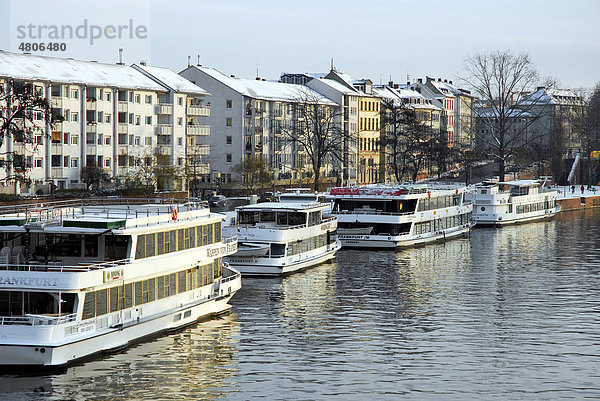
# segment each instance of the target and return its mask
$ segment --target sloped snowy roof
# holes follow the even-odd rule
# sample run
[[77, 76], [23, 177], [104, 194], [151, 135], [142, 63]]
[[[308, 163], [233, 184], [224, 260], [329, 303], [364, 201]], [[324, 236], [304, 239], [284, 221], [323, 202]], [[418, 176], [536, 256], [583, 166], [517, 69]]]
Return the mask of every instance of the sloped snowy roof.
[[335, 80], [323, 78], [313, 78], [337, 91], [347, 95], [359, 95], [359, 92], [355, 89], [351, 89]]
[[209, 95], [209, 93], [170, 69], [166, 68], [135, 64], [131, 67], [144, 71], [162, 84], [174, 91], [193, 94]]
[[433, 85], [433, 86], [437, 88], [439, 92], [441, 92], [444, 96], [449, 97], [455, 97], [453, 92], [446, 83], [440, 81], [436, 81], [432, 80], [430, 81]]
[[129, 89], [144, 89], [164, 92], [166, 89], [130, 66], [60, 58], [44, 56], [29, 55], [0, 51], [0, 76], [25, 80], [54, 82], [68, 84], [86, 84], [91, 86], [124, 88]]
[[215, 69], [199, 66], [193, 66], [193, 67], [215, 79], [239, 93], [245, 96], [258, 99], [291, 102], [297, 102], [302, 99], [317, 100], [320, 104], [333, 105], [338, 104], [319, 93], [305, 86], [301, 85], [259, 80], [252, 80], [228, 76]]
[[[426, 98], [418, 92], [410, 88], [393, 88], [383, 85], [378, 85], [373, 87], [373, 91], [374, 95], [391, 100], [397, 105], [403, 105], [410, 108], [417, 109], [422, 109], [441, 110], [440, 108], [430, 103], [427, 103], [427, 98]], [[411, 99], [416, 99], [417, 103], [405, 103]]]
[[567, 89], [555, 89], [537, 88], [539, 89], [519, 102], [519, 105], [527, 106], [536, 105], [543, 105], [547, 104], [554, 105], [579, 105], [583, 104], [583, 100], [573, 90]]

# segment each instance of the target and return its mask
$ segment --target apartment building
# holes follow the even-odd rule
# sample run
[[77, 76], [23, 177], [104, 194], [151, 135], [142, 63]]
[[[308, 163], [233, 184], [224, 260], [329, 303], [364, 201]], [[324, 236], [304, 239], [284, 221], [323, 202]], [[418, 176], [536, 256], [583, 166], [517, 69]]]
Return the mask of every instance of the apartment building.
[[[194, 101], [207, 95], [205, 91], [197, 87], [180, 92], [177, 87], [171, 88], [139, 66], [135, 67], [126, 66], [121, 63], [113, 64], [4, 52], [0, 52], [0, 81], [4, 95], [0, 108], [5, 115], [9, 116], [17, 99], [13, 92], [14, 88], [23, 87], [48, 101], [56, 121], [52, 126], [36, 115], [26, 123], [36, 129], [33, 144], [16, 138], [5, 138], [1, 150], [5, 155], [5, 168], [0, 174], [0, 179], [5, 187], [24, 184], [16, 192], [33, 193], [46, 190], [48, 186], [53, 185], [60, 189], [82, 188], [81, 173], [86, 166], [95, 166], [104, 170], [108, 176], [119, 182], [131, 180], [141, 166], [160, 149], [161, 144], [169, 144], [171, 156], [182, 154], [185, 161], [185, 124], [188, 119], [186, 106], [181, 109], [160, 110], [160, 99], [172, 98], [180, 93], [184, 103]], [[183, 128], [179, 131], [167, 130], [166, 136], [171, 139], [161, 138], [161, 121], [178, 122], [180, 117]], [[16, 160], [25, 160], [13, 171]]]
[[[197, 65], [191, 66], [180, 72], [182, 76], [205, 89], [211, 93], [211, 113], [207, 120], [211, 128], [211, 135], [207, 138], [212, 150], [210, 160], [213, 178], [218, 177], [228, 185], [239, 179], [234, 172], [234, 168], [247, 156], [263, 158], [271, 167], [275, 179], [281, 183], [298, 182], [311, 176], [311, 167], [307, 156], [289, 136], [298, 127], [301, 117], [297, 111], [303, 102], [310, 101], [324, 107], [339, 108], [338, 104], [319, 93], [301, 85], [273, 82], [258, 78], [251, 80], [224, 74], [212, 68]], [[330, 164], [322, 171], [322, 176], [331, 176], [334, 166]]]

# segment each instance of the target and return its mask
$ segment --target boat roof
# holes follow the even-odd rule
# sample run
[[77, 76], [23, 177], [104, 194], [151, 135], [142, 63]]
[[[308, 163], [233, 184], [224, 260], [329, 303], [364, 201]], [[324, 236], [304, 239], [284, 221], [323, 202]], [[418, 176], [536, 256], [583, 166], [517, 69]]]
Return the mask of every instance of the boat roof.
[[[110, 200], [103, 199], [103, 203], [94, 203], [90, 204], [90, 200], [84, 200], [61, 202], [47, 202], [35, 204], [12, 206], [12, 211], [0, 208], [0, 231], [7, 232], [22, 231], [26, 229], [39, 230], [55, 233], [100, 233], [109, 230], [144, 229], [142, 230], [156, 229], [157, 225], [174, 224], [200, 218], [223, 217], [222, 215], [210, 212], [209, 208], [202, 202], [185, 202], [149, 203], [145, 200], [137, 200], [138, 203], [123, 203], [123, 198], [110, 205]], [[177, 209], [177, 213], [172, 212]]]
[[299, 211], [301, 212], [322, 210], [328, 208], [330, 205], [316, 202], [307, 203], [305, 202], [265, 202], [251, 205], [245, 205], [237, 207], [235, 211], [267, 211], [271, 210], [276, 211]]
[[525, 187], [538, 186], [541, 184], [539, 180], [528, 179], [525, 179], [521, 180], [516, 180], [510, 181], [498, 182], [497, 185], [503, 185], [514, 186]]

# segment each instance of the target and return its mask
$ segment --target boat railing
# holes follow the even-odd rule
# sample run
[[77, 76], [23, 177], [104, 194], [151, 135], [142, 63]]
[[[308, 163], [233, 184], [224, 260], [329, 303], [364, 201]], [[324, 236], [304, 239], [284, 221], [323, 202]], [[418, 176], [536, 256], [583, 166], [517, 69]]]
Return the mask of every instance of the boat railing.
[[42, 326], [52, 326], [75, 321], [77, 317], [76, 313], [58, 316], [52, 316], [40, 315], [28, 314], [24, 316], [4, 316], [0, 317], [0, 325], [19, 325]]
[[237, 242], [237, 236], [232, 236], [230, 237], [224, 238], [223, 242], [226, 244], [234, 242]]
[[63, 272], [78, 272], [109, 269], [130, 263], [131, 259], [130, 258], [112, 261], [92, 262], [82, 262], [76, 265], [63, 265], [58, 262], [37, 263], [21, 264], [0, 264], [0, 270], [23, 271]]
[[221, 284], [232, 281], [236, 279], [241, 276], [241, 273], [238, 272], [230, 276], [224, 277], [221, 278]]
[[291, 226], [280, 226], [272, 225], [274, 226], [268, 225], [264, 225], [260, 223], [256, 223], [258, 224], [239, 224], [240, 229], [241, 228], [247, 229], [256, 228], [260, 229], [281, 230], [289, 230], [308, 227], [307, 226], [307, 224], [303, 224]]
[[324, 223], [332, 221], [337, 219], [338, 218], [332, 216], [330, 217], [323, 217], [321, 221], [321, 223]]
[[[8, 216], [18, 219], [24, 219], [26, 223], [61, 224], [63, 220], [85, 214], [101, 215], [107, 218], [135, 218], [148, 216], [156, 214], [161, 215], [172, 214], [174, 208], [178, 208], [179, 212], [195, 210], [208, 208], [208, 204], [194, 199], [134, 198], [89, 198], [73, 200], [40, 202], [5, 206], [0, 206], [0, 216]], [[149, 205], [144, 209], [138, 207], [143, 205]], [[125, 206], [116, 208], [114, 206]]]
[[414, 211], [408, 212], [394, 212], [372, 211], [366, 211], [356, 210], [356, 209], [352, 211], [345, 211], [347, 210], [339, 211], [331, 211], [330, 214], [349, 215], [355, 214], [366, 215], [382, 215], [401, 216], [410, 215], [414, 214]]

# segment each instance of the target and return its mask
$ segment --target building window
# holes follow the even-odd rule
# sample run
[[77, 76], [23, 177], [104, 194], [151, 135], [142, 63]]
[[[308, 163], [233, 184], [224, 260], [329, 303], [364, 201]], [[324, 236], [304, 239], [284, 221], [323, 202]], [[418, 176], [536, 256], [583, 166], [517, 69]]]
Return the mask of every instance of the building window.
[[135, 118], [135, 125], [140, 125], [141, 123], [141, 117], [138, 115], [136, 115]]
[[107, 167], [111, 167], [111, 160], [110, 158], [106, 158], [105, 161], [105, 166]]
[[106, 114], [105, 117], [104, 121], [106, 122], [104, 123], [110, 123], [111, 121], [111, 114]]
[[232, 118], [226, 118], [226, 126], [231, 127], [232, 125]]
[[78, 89], [72, 89], [71, 92], [71, 98], [76, 99], [78, 99]]
[[69, 161], [70, 157], [68, 156], [64, 156], [64, 164], [62, 164], [66, 167], [68, 167], [70, 165]]
[[69, 144], [70, 142], [70, 133], [66, 132], [63, 135], [64, 138], [63, 143], [65, 144]]
[[105, 95], [106, 101], [111, 101], [111, 93], [109, 92], [108, 91]]
[[152, 116], [147, 116], [146, 115], [145, 120], [146, 125], [152, 125]]
[[136, 136], [135, 139], [134, 144], [137, 146], [139, 146], [141, 142], [141, 138], [138, 136]]
[[232, 136], [226, 136], [226, 144], [231, 145], [232, 143]]
[[183, 105], [183, 97], [178, 97], [178, 105], [181, 106]]
[[183, 125], [183, 119], [184, 118], [180, 117], [178, 119], [178, 125], [181, 126]]
[[52, 155], [51, 160], [51, 166], [54, 167], [61, 167], [61, 156], [59, 155]]
[[152, 137], [145, 137], [145, 145], [150, 146], [152, 145]]
[[231, 109], [232, 107], [232, 100], [226, 100], [226, 108]]
[[77, 122], [78, 120], [78, 113], [76, 112], [72, 112], [71, 115], [71, 121], [73, 122]]
[[139, 94], [136, 94], [135, 97], [135, 103], [139, 103], [138, 104], [141, 102], [141, 98]]
[[34, 167], [39, 168], [41, 168], [43, 165], [43, 159], [39, 158], [35, 158], [37, 159], [34, 159]]
[[232, 161], [232, 155], [230, 154], [226, 154], [226, 161], [229, 163], [233, 162]]
[[183, 139], [184, 138], [181, 137], [177, 138], [178, 146], [183, 146]]
[[146, 95], [145, 98], [145, 103], [148, 104], [152, 104], [152, 95]]
[[110, 136], [106, 136], [105, 139], [105, 145], [110, 145], [111, 143], [111, 138]]

